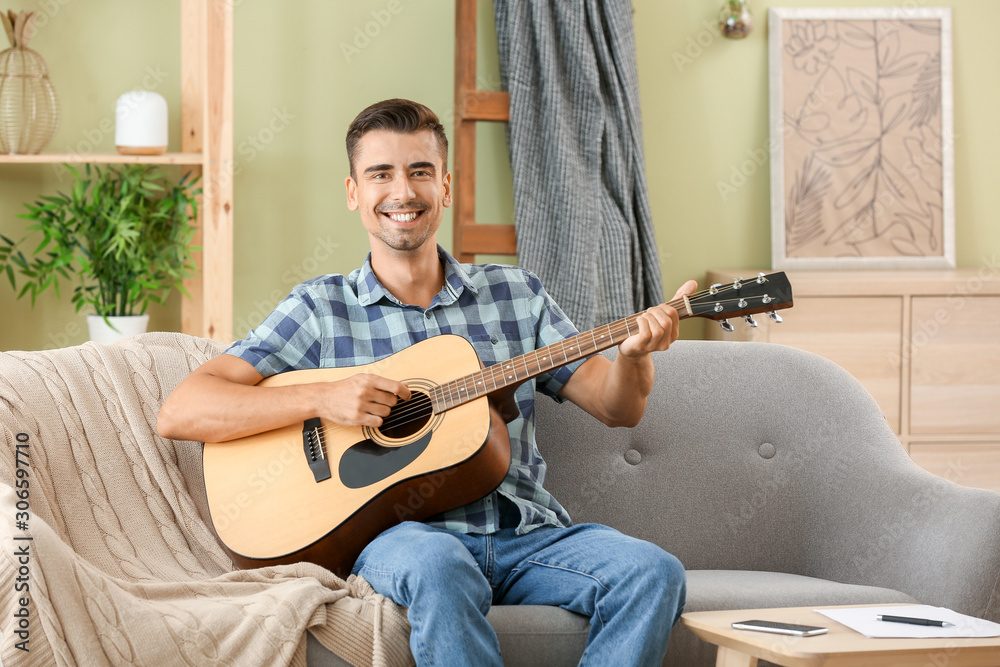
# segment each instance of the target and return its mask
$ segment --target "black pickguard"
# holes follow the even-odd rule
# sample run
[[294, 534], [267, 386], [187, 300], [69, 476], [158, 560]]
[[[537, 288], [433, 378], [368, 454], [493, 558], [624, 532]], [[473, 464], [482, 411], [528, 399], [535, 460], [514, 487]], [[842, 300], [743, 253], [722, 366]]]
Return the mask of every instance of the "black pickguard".
[[420, 456], [427, 447], [433, 435], [433, 431], [428, 431], [424, 436], [410, 444], [399, 447], [382, 447], [370, 439], [359, 442], [346, 450], [340, 460], [338, 473], [343, 486], [354, 489], [361, 488], [375, 483], [392, 475], [406, 467]]

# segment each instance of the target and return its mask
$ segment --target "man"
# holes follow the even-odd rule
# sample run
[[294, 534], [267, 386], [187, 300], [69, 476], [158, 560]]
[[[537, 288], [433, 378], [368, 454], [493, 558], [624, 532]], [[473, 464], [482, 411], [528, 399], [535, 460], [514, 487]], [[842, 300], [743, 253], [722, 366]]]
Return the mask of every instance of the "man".
[[[462, 265], [436, 244], [436, 233], [451, 198], [446, 136], [435, 114], [421, 104], [390, 99], [365, 109], [350, 126], [346, 140], [351, 175], [345, 179], [348, 209], [358, 211], [372, 246], [367, 262], [348, 276], [326, 275], [301, 284], [247, 338], [194, 371], [163, 404], [157, 428], [163, 437], [219, 442], [319, 417], [347, 425], [379, 427], [396, 402], [411, 397], [406, 383], [370, 374], [357, 374], [343, 381], [281, 387], [255, 387], [263, 377], [292, 369], [368, 364], [435, 334], [456, 333], [470, 339], [485, 364], [496, 363], [578, 333], [532, 274], [517, 267]], [[519, 413], [508, 425], [512, 454], [509, 472], [497, 490], [480, 500], [421, 522], [404, 522], [382, 533], [364, 549], [353, 568], [380, 593], [408, 608], [412, 652], [419, 665], [501, 665], [497, 637], [484, 617], [492, 604], [554, 604], [592, 618], [584, 662], [596, 665], [659, 665], [670, 633], [684, 606], [685, 578], [681, 563], [658, 547], [595, 524], [573, 525], [564, 509], [544, 488], [545, 464], [534, 443], [533, 402], [536, 388], [558, 399], [569, 399], [609, 426], [634, 425], [641, 419], [654, 378], [650, 352], [666, 349], [677, 337], [678, 313], [663, 304], [638, 317], [638, 331], [622, 343], [614, 363], [598, 355], [546, 373], [522, 385], [514, 395]], [[690, 294], [696, 286], [690, 280], [677, 294]]]

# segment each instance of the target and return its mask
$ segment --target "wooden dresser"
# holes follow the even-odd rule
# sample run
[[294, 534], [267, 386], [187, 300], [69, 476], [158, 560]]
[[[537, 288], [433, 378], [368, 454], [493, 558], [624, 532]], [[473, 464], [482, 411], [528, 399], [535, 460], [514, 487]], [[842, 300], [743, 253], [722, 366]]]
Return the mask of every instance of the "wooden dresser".
[[[741, 321], [733, 321], [736, 331], [726, 335], [716, 322], [706, 321], [706, 338], [773, 342], [808, 350], [832, 360], [853, 374], [872, 394], [913, 459], [925, 469], [961, 484], [1000, 491], [1000, 264], [991, 262], [977, 269], [910, 271], [786, 271], [793, 289], [794, 308], [780, 312], [785, 322], [777, 325], [764, 316], [757, 316], [758, 328], [751, 328]], [[754, 277], [758, 272], [720, 270], [707, 273], [707, 284], [732, 282], [737, 277]]]

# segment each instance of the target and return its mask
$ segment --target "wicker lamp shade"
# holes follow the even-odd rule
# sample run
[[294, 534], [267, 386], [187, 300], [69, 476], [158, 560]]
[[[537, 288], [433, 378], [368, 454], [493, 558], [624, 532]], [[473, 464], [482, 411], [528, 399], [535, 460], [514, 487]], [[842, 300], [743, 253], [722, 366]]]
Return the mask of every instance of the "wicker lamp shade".
[[59, 109], [57, 99], [48, 76], [46, 65], [40, 55], [26, 46], [33, 33], [35, 12], [15, 13], [11, 11], [6, 14], [0, 11], [0, 17], [12, 47], [0, 53], [0, 154], [35, 154], [41, 152], [53, 137], [59, 124]]

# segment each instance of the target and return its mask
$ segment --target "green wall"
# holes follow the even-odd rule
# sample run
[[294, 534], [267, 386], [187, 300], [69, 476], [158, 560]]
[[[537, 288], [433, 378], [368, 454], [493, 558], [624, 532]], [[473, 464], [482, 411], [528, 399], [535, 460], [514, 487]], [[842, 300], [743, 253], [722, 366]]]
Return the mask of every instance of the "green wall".
[[[344, 130], [355, 114], [370, 102], [396, 95], [420, 100], [438, 111], [450, 133], [452, 127], [454, 6], [450, 0], [377, 0], [361, 3], [298, 0], [232, 0], [235, 5], [235, 256], [235, 333], [241, 336], [301, 279], [325, 272], [347, 272], [360, 264], [367, 250], [367, 237], [344, 203]], [[665, 284], [671, 288], [688, 277], [701, 278], [707, 269], [770, 266], [769, 178], [764, 164], [724, 200], [717, 184], [729, 183], [751, 152], [767, 146], [768, 122], [766, 27], [767, 2], [754, 2], [757, 27], [745, 41], [726, 41], [709, 29], [722, 2], [634, 0], [647, 174]], [[151, 87], [165, 96], [171, 108], [171, 150], [179, 146], [179, 3], [117, 0], [8, 0], [7, 8], [39, 10], [47, 19], [32, 44], [45, 58], [62, 107], [63, 124], [48, 150], [113, 150], [113, 133], [103, 132], [119, 94], [136, 87]], [[955, 158], [957, 253], [959, 266], [977, 266], [1000, 251], [1000, 226], [994, 224], [999, 195], [991, 159], [1000, 147], [1000, 127], [991, 120], [1000, 104], [1000, 64], [990, 26], [1000, 23], [1000, 4], [993, 0], [954, 0], [940, 4], [954, 7]], [[66, 298], [45, 295], [33, 309], [0, 282], [0, 349], [42, 349], [86, 341], [83, 323]], [[483, 222], [512, 222], [512, 187], [502, 125], [480, 124], [478, 215]], [[14, 216], [38, 194], [68, 187], [54, 166], [0, 166], [0, 233], [19, 237], [26, 223]], [[480, 2], [480, 88], [499, 89], [490, 1]], [[174, 329], [180, 325], [177, 298], [168, 307], [152, 309], [151, 328]], [[450, 248], [450, 211], [439, 238]], [[686, 323], [684, 336], [699, 337], [700, 324]], [[840, 2], [840, 6], [881, 6], [879, 2]], [[821, 6], [826, 3], [797, 1], [781, 5]]]

